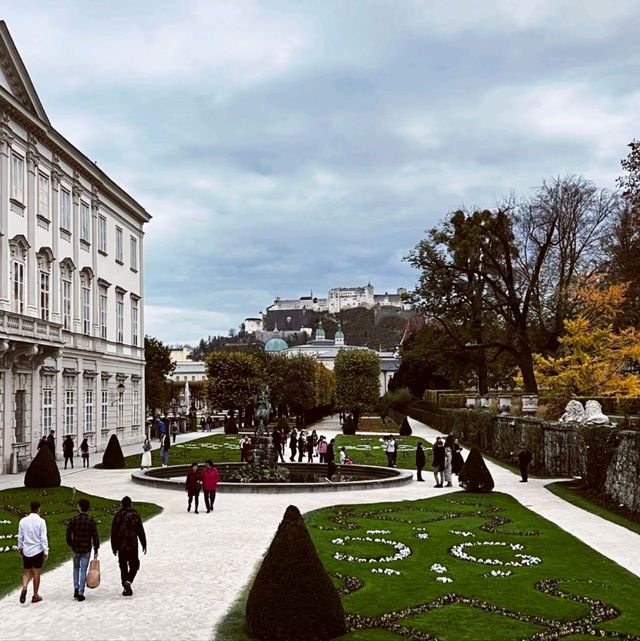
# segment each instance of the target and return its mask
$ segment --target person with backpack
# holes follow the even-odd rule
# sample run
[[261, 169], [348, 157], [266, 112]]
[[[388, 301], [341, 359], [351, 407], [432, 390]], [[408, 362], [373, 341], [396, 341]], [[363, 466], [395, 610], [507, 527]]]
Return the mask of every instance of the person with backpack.
[[132, 501], [128, 495], [122, 498], [122, 507], [114, 516], [111, 528], [111, 547], [113, 552], [118, 558], [121, 575], [121, 581], [123, 588], [122, 596], [132, 596], [133, 592], [131, 586], [140, 568], [140, 563], [138, 553], [138, 540], [145, 555], [147, 551], [147, 543], [146, 536], [140, 515], [132, 506]]

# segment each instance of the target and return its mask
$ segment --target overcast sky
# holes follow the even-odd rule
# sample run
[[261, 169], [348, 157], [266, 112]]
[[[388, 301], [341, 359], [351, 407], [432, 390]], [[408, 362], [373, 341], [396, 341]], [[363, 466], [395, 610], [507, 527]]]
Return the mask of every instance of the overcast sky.
[[526, 193], [547, 177], [581, 173], [603, 187], [614, 187], [627, 144], [640, 134], [640, 2], [628, 0], [498, 0], [492, 1], [420, 0], [290, 0], [71, 1], [3, 3], [2, 12], [53, 125], [137, 199], [153, 216], [145, 238], [146, 332], [170, 343], [189, 342], [227, 330], [266, 308], [276, 296], [297, 297], [310, 291], [325, 296], [329, 287], [371, 284], [380, 292], [414, 285], [416, 274], [401, 260], [431, 226], [457, 206], [490, 206], [510, 191]]

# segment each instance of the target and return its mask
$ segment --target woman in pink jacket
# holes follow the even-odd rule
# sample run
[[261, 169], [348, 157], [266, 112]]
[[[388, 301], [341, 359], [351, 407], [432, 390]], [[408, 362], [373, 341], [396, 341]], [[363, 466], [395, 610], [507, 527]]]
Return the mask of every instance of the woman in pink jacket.
[[209, 513], [213, 510], [218, 482], [219, 482], [219, 475], [217, 470], [214, 466], [212, 460], [208, 459], [205, 464], [205, 468], [202, 473], [202, 483], [206, 512]]

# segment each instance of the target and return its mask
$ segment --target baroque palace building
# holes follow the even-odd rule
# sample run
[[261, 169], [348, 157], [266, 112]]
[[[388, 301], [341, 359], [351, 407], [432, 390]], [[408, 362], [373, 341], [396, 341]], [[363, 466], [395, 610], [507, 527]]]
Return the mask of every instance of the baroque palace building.
[[72, 435], [76, 448], [86, 436], [93, 451], [104, 449], [110, 435], [116, 433], [122, 443], [141, 441], [145, 426], [144, 371], [143, 225], [151, 219], [146, 210], [51, 126], [4, 21], [0, 24], [0, 472], [16, 471], [34, 457], [40, 437], [55, 429], [56, 453], [60, 455], [63, 436]]

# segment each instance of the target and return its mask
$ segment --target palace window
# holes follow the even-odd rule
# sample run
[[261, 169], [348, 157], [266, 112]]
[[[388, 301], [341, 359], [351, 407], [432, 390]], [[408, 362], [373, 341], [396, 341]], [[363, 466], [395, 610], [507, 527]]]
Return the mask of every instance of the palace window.
[[107, 219], [103, 216], [99, 216], [98, 223], [98, 248], [100, 252], [107, 253]]
[[138, 260], [137, 259], [137, 239], [131, 235], [130, 240], [130, 266], [132, 270], [137, 271]]
[[65, 389], [65, 396], [64, 433], [66, 435], [74, 433], [75, 399], [75, 389]]
[[10, 242], [11, 264], [11, 282], [12, 310], [17, 313], [23, 314], [25, 309], [25, 284], [27, 253], [28, 245], [23, 237], [18, 237]]
[[89, 268], [84, 268], [81, 272], [81, 285], [82, 325], [82, 332], [87, 335], [91, 335], [91, 321], [92, 317], [91, 310], [91, 298], [92, 294], [91, 289], [91, 281], [92, 275]]
[[140, 381], [134, 379], [133, 384], [133, 391], [132, 414], [132, 425], [140, 425]]
[[70, 232], [71, 230], [71, 195], [69, 191], [62, 189], [60, 199], [60, 213], [61, 211], [60, 223], [60, 227]]
[[42, 435], [47, 436], [53, 427], [53, 389], [49, 388], [42, 389]]
[[137, 347], [138, 343], [139, 316], [138, 301], [133, 299], [132, 298], [131, 305], [131, 325], [132, 337], [131, 344]]
[[61, 291], [62, 323], [65, 330], [71, 331], [72, 327], [72, 297], [73, 291], [72, 282], [73, 272], [75, 268], [70, 258], [65, 258], [60, 264]]
[[124, 392], [118, 392], [118, 417], [117, 427], [124, 427]]
[[49, 218], [49, 177], [39, 172], [38, 177], [38, 214], [48, 220]]
[[124, 342], [124, 295], [118, 291], [116, 294], [116, 340], [119, 344]]
[[[86, 388], [85, 391], [85, 411], [84, 428], [84, 432], [94, 432], [94, 388]], [[91, 380], [91, 385], [93, 382]]]
[[49, 320], [50, 314], [50, 287], [51, 255], [48, 250], [43, 250], [37, 254], [39, 285], [39, 306], [40, 318], [43, 320]]
[[14, 153], [12, 154], [11, 171], [11, 197], [21, 202], [24, 202], [24, 182], [25, 166], [23, 157], [22, 157]]
[[99, 310], [100, 335], [102, 339], [107, 339], [108, 333], [107, 325], [108, 317], [107, 315], [108, 311], [108, 296], [107, 287], [100, 285]]
[[[108, 430], [108, 413], [109, 404], [108, 393], [108, 389], [102, 389], [101, 394], [101, 430]], [[103, 381], [103, 385], [107, 385], [107, 381]]]
[[80, 207], [80, 222], [81, 228], [80, 235], [80, 239], [90, 244], [91, 240], [91, 227], [90, 210], [88, 205], [83, 202]]
[[123, 231], [121, 227], [116, 227], [116, 261], [123, 263]]

